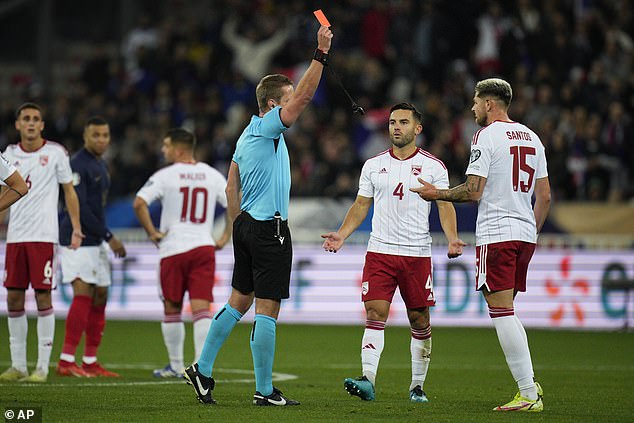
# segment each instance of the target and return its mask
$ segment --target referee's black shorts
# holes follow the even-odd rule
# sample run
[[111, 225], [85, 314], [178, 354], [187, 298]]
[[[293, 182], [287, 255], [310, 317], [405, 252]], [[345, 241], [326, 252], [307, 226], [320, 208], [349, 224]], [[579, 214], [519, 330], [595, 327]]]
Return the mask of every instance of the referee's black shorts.
[[232, 287], [245, 294], [254, 292], [256, 298], [279, 300], [289, 298], [289, 290], [292, 259], [292, 248], [291, 237], [287, 221], [280, 221], [280, 230], [277, 234], [277, 224], [275, 220], [260, 221], [256, 220], [246, 212], [242, 211], [233, 224], [234, 267], [232, 282]]

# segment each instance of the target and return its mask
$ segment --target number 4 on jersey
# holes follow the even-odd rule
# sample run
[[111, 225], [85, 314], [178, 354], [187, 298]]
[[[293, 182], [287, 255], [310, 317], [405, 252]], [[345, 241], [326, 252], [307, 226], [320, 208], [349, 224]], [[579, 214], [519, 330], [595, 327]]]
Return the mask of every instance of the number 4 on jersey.
[[395, 189], [394, 188], [393, 194], [394, 196], [398, 196], [400, 201], [401, 200], [402, 200], [404, 196], [404, 192], [403, 183], [399, 182]]

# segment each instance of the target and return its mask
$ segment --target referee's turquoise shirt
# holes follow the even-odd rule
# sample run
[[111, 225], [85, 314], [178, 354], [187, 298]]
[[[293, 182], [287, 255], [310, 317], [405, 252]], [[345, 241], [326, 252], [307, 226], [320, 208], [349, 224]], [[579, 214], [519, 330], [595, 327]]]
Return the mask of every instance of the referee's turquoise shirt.
[[251, 120], [238, 139], [235, 152], [232, 159], [238, 166], [242, 191], [241, 210], [248, 212], [255, 220], [273, 220], [276, 210], [280, 213], [283, 220], [288, 220], [288, 209], [291, 183], [290, 160], [286, 144], [282, 133], [288, 128], [282, 123], [280, 116], [281, 107], [276, 106], [262, 117], [252, 116]]

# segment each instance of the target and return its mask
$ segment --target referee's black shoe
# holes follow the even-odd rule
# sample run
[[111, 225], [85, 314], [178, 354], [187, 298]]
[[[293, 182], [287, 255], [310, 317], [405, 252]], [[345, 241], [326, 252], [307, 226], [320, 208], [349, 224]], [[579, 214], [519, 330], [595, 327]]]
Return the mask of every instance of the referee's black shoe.
[[279, 389], [273, 387], [273, 391], [270, 395], [266, 396], [262, 395], [261, 393], [256, 391], [253, 398], [253, 404], [259, 406], [289, 406], [300, 405], [300, 402], [285, 397]]
[[213, 378], [205, 376], [199, 372], [198, 365], [199, 364], [196, 363], [186, 368], [184, 376], [188, 384], [194, 388], [198, 401], [204, 404], [215, 404], [216, 402], [212, 397], [211, 392], [214, 388], [215, 382]]

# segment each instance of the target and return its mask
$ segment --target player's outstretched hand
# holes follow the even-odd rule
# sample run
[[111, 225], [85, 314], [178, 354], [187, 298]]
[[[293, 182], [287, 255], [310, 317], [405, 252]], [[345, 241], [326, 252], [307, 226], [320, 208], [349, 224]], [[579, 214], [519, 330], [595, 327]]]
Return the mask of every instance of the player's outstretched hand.
[[460, 239], [455, 239], [457, 240], [450, 241], [448, 245], [448, 250], [447, 254], [448, 258], [455, 258], [463, 254], [463, 247], [467, 245], [465, 242]]
[[85, 236], [81, 230], [81, 229], [77, 230], [73, 230], [71, 237], [71, 242], [69, 247], [74, 250], [79, 248], [81, 245], [82, 241]]
[[344, 242], [344, 238], [337, 232], [329, 232], [320, 236], [325, 239], [323, 244], [324, 251], [336, 253], [342, 246]]
[[409, 190], [416, 193], [425, 200], [430, 201], [438, 199], [438, 191], [434, 185], [429, 183], [425, 181], [421, 178], [418, 178], [418, 181], [422, 184], [420, 187], [410, 188]]
[[331, 46], [331, 42], [333, 35], [332, 31], [327, 26], [321, 26], [318, 31], [317, 35], [318, 43], [318, 49], [327, 54]]
[[124, 258], [127, 254], [126, 250], [124, 246], [120, 240], [114, 236], [107, 242], [115, 255], [115, 257], [120, 258]]

